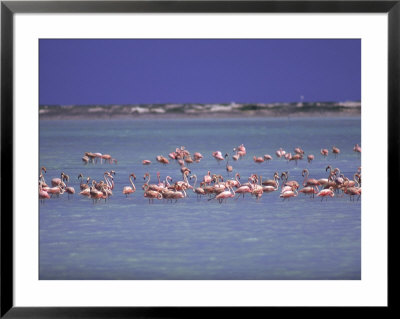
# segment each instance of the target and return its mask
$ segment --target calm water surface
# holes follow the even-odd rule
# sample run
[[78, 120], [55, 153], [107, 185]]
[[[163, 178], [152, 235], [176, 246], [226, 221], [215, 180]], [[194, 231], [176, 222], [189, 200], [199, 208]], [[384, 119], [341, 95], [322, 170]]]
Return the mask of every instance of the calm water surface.
[[[360, 156], [352, 151], [354, 144], [361, 142], [361, 118], [275, 118], [269, 119], [97, 120], [48, 120], [40, 122], [40, 164], [47, 168], [46, 181], [59, 176], [62, 170], [71, 177], [70, 184], [78, 192], [69, 199], [66, 194], [46, 201], [40, 208], [40, 279], [130, 279], [237, 280], [241, 279], [290, 280], [361, 279], [361, 201], [350, 201], [348, 196], [336, 196], [325, 201], [300, 194], [295, 198], [283, 202], [278, 193], [264, 193], [259, 202], [250, 196], [220, 204], [216, 200], [197, 199], [195, 194], [188, 192], [189, 197], [172, 204], [157, 199], [152, 205], [142, 196], [143, 175], [148, 171], [151, 175], [151, 183], [156, 181], [156, 173], [160, 172], [162, 180], [168, 175], [176, 181], [181, 179], [179, 164], [172, 162], [165, 166], [156, 162], [156, 155], [166, 155], [183, 144], [191, 153], [200, 152], [205, 158], [189, 166], [193, 173], [201, 178], [210, 171], [228, 178], [224, 162], [219, 163], [211, 156], [211, 152], [218, 150], [232, 154], [233, 148], [243, 143], [247, 150], [247, 156], [238, 162], [231, 161], [235, 172], [239, 172], [244, 183], [253, 172], [262, 175], [263, 179], [272, 178], [274, 172], [289, 171], [289, 178], [302, 182], [301, 169], [308, 168], [312, 178], [327, 178], [325, 168], [329, 164], [340, 169], [343, 174], [351, 178], [361, 164]], [[103, 178], [103, 173], [111, 168], [116, 171], [114, 194], [107, 202], [101, 201], [94, 205], [90, 199], [79, 195], [79, 172], [98, 181]], [[315, 160], [310, 164], [304, 159], [297, 164], [276, 158], [275, 151], [281, 147], [291, 153], [296, 146], [302, 147], [307, 154], [315, 154]], [[83, 164], [81, 159], [85, 151], [110, 154], [118, 160], [118, 164]], [[121, 189], [129, 184], [128, 175], [133, 172], [137, 176], [135, 193], [126, 198]], [[331, 154], [325, 159], [319, 153], [321, 148], [330, 148], [335, 145], [342, 150], [337, 159]], [[255, 164], [251, 158], [271, 154], [274, 158], [269, 163]], [[153, 163], [147, 167], [141, 164], [142, 159], [150, 159]]]

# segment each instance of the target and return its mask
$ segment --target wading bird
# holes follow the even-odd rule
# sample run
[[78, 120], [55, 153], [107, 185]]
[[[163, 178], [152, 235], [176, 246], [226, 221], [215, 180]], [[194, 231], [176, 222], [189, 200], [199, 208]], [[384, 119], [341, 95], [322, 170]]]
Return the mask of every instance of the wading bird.
[[127, 198], [129, 196], [127, 195], [134, 193], [136, 190], [136, 188], [132, 179], [136, 180], [136, 177], [134, 173], [131, 173], [129, 176], [129, 180], [132, 186], [124, 186], [122, 193], [126, 195]]

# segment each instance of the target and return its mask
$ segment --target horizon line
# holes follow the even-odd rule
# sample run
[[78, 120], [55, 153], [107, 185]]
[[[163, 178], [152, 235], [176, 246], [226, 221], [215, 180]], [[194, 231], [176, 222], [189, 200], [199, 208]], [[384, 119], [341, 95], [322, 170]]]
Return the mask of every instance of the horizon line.
[[138, 102], [134, 103], [74, 103], [76, 104], [70, 103], [63, 104], [59, 103], [39, 103], [39, 106], [76, 106], [105, 105], [103, 106], [110, 105], [181, 105], [185, 104], [200, 105], [221, 105], [244, 104], [296, 104], [303, 103], [301, 104], [320, 103], [346, 103], [353, 102], [361, 103], [361, 99], [357, 100], [347, 100], [315, 101], [290, 101], [292, 102], [287, 101], [273, 102], [237, 102], [233, 101], [229, 102], [155, 102], [149, 103], [151, 102], [142, 103]]

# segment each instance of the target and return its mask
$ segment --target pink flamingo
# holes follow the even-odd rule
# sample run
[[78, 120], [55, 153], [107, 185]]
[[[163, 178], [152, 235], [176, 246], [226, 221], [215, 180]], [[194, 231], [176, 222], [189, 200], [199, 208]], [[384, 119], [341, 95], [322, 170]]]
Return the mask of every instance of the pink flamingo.
[[111, 164], [112, 162], [112, 158], [110, 154], [103, 154], [102, 156], [101, 154], [101, 159], [104, 159], [105, 163], [109, 162], [107, 163]]
[[[112, 174], [108, 172], [105, 172], [104, 175], [105, 185], [103, 181], [103, 183], [101, 189], [100, 187], [100, 191], [102, 191], [104, 196], [103, 197], [105, 200], [109, 198], [109, 197], [113, 195], [112, 191], [114, 187], [114, 183]], [[113, 172], [112, 170], [111, 172]]]
[[112, 175], [114, 174], [115, 176], [115, 171], [111, 170], [110, 172], [105, 172], [104, 174], [104, 178], [107, 184], [107, 185], [111, 190], [114, 189], [114, 179]]
[[227, 185], [226, 184], [219, 181], [219, 178], [217, 178], [216, 184], [213, 186], [212, 193], [219, 194], [223, 192], [224, 192], [227, 187]]
[[194, 159], [197, 163], [201, 161], [200, 160], [204, 157], [203, 156], [201, 153], [197, 152], [196, 153], [195, 152], [193, 156], [194, 158]]
[[74, 187], [69, 186], [68, 187], [66, 183], [69, 182], [69, 176], [65, 174], [64, 175], [64, 181], [66, 182], [65, 185], [65, 192], [67, 192], [68, 196], [68, 200], [70, 196], [71, 195], [75, 194], [75, 190]]
[[229, 164], [229, 156], [226, 152], [225, 157], [227, 160], [226, 166], [226, 170], [228, 173], [228, 174], [233, 171], [233, 167], [230, 165]]
[[165, 165], [165, 164], [169, 164], [169, 160], [163, 156], [159, 155], [156, 157], [156, 159], [157, 161]]
[[149, 173], [148, 172], [144, 175], [143, 179], [146, 179], [146, 177], [148, 178], [147, 180], [142, 187], [143, 189], [147, 189], [149, 190], [158, 192], [160, 191], [165, 187], [160, 186], [157, 184], [151, 184], [149, 185], [150, 178], [151, 178]]
[[185, 163], [190, 164], [194, 162], [194, 161], [190, 155], [184, 157], [184, 162], [187, 162]]
[[83, 175], [80, 173], [78, 176], [78, 180], [80, 180], [80, 189], [83, 190], [87, 188], [89, 188], [88, 182], [89, 184], [90, 177], [87, 178], [86, 184], [84, 183], [83, 182]]
[[180, 190], [182, 191], [174, 191], [171, 196], [172, 199], [176, 199], [175, 200], [176, 203], [178, 199], [180, 199], [185, 198], [187, 195], [185, 189], [186, 191], [186, 187], [184, 187]]
[[324, 156], [324, 157], [328, 156], [329, 151], [327, 150], [329, 149], [321, 149], [320, 153], [322, 153], [320, 154]]
[[281, 179], [279, 177], [279, 176], [278, 172], [275, 172], [273, 178], [274, 179], [267, 180], [262, 182], [263, 187], [264, 186], [268, 186], [277, 187], [279, 184], [277, 180]]
[[62, 171], [60, 178], [53, 178], [51, 181], [52, 186], [54, 187], [56, 186], [60, 186], [64, 187], [65, 186], [63, 182], [64, 177], [64, 173]]
[[151, 163], [151, 161], [149, 160], [143, 160], [142, 163], [144, 165], [150, 165]]
[[304, 155], [304, 149], [303, 151], [300, 147], [296, 147], [294, 150], [295, 153], [297, 154]]
[[276, 187], [269, 185], [261, 187], [263, 188], [263, 192], [268, 193], [275, 191], [277, 191], [279, 188], [279, 183], [277, 183]]
[[317, 195], [317, 196], [322, 197], [321, 200], [322, 201], [324, 197], [334, 197], [333, 187], [329, 187], [328, 189], [324, 189], [320, 191]]
[[60, 186], [56, 186], [52, 187], [46, 187], [42, 189], [44, 190], [49, 194], [53, 195], [57, 195], [57, 197], [61, 194], [65, 193], [64, 192], [64, 189]]
[[337, 188], [343, 185], [345, 181], [344, 178], [343, 174], [340, 173], [340, 169], [339, 168], [335, 168], [333, 172], [335, 177], [334, 180], [334, 181], [336, 184], [336, 188]]
[[255, 182], [259, 179], [255, 179], [254, 181], [253, 188], [251, 194], [257, 197], [256, 198], [258, 201], [259, 199], [263, 194], [262, 177], [263, 176], [259, 176], [260, 184], [258, 184]]
[[182, 164], [181, 167], [180, 171], [181, 171], [182, 174], [189, 173], [190, 175], [191, 171], [191, 170]]
[[167, 189], [172, 187], [169, 182], [170, 181], [172, 181], [172, 178], [170, 176], [166, 176], [165, 183], [164, 181], [165, 187], [166, 189], [167, 187]]
[[292, 157], [292, 155], [289, 151], [289, 153], [286, 153], [282, 156], [288, 161], [290, 161]]
[[354, 152], [361, 153], [361, 146], [358, 145], [360, 144], [356, 144], [353, 149]]
[[176, 153], [174, 152], [169, 153], [168, 155], [170, 158], [175, 160], [176, 158]]
[[320, 191], [319, 190], [317, 186], [313, 187], [315, 186], [306, 186], [299, 190], [300, 193], [304, 193], [305, 195], [308, 194], [312, 194], [313, 199], [314, 198], [314, 194], [316, 194]]
[[273, 180], [268, 180], [261, 183], [263, 190], [263, 192], [269, 193], [270, 192], [277, 191], [279, 188], [279, 184], [278, 180], [279, 178], [279, 174], [276, 172], [275, 172]]
[[221, 204], [224, 199], [225, 199], [226, 202], [227, 198], [233, 198], [235, 195], [235, 191], [232, 187], [228, 186], [228, 190], [222, 192], [215, 197]]
[[240, 195], [236, 197], [236, 199], [240, 196], [241, 193], [243, 196], [243, 198], [246, 193], [251, 193], [252, 191], [252, 187], [249, 185], [241, 185], [240, 187], [239, 185], [239, 189], [238, 187], [235, 192]]
[[212, 156], [218, 161], [224, 160], [224, 159], [221, 152], [220, 151], [216, 151], [212, 153]]
[[289, 160], [290, 161], [295, 161], [295, 162], [297, 166], [298, 160], [299, 160], [303, 159], [303, 155], [301, 154], [296, 154], [292, 156]]
[[126, 195], [127, 198], [129, 193], [130, 195], [136, 191], [136, 188], [133, 182], [132, 177], [135, 181], [136, 179], [136, 177], [134, 173], [131, 173], [129, 176], [129, 180], [132, 186], [125, 186], [123, 189], [122, 193]]
[[307, 160], [309, 164], [310, 163], [314, 160], [314, 155], [310, 154], [307, 156]]
[[232, 149], [237, 152], [237, 156], [240, 158], [245, 156], [246, 154], [246, 149], [243, 144], [240, 145], [236, 148]]
[[90, 187], [89, 187], [85, 189], [80, 192], [81, 195], [90, 197]]
[[265, 154], [264, 156], [264, 160], [267, 162], [271, 160], [272, 160], [272, 156], [268, 154]]
[[319, 182], [321, 186], [325, 186], [328, 185], [332, 178], [333, 171], [332, 173], [332, 168], [329, 164], [326, 168], [326, 170], [327, 172], [329, 168], [329, 173], [328, 178], [318, 179], [318, 183]]
[[[295, 187], [297, 189], [299, 188], [299, 184], [298, 182], [294, 180], [288, 181], [288, 172], [283, 172], [281, 175], [282, 183], [282, 187], [284, 186], [288, 186]], [[283, 183], [284, 178], [285, 180]]]
[[239, 152], [235, 149], [237, 148], [232, 149], [237, 152], [233, 155], [232, 154], [232, 159], [236, 161], [239, 160], [240, 156], [238, 153]]
[[197, 159], [202, 159], [203, 157], [203, 155], [199, 152], [195, 152], [194, 154], [194, 158]]
[[235, 179], [231, 179], [226, 181], [226, 183], [230, 184], [231, 187], [239, 187], [240, 185], [240, 183], [238, 179], [240, 179], [240, 174], [238, 173], [235, 174]]
[[335, 159], [338, 155], [339, 153], [340, 155], [340, 149], [334, 146], [332, 148], [332, 153], [335, 154]]
[[42, 182], [40, 180], [39, 183], [39, 198], [41, 203], [44, 203], [45, 198], [46, 199], [50, 199], [50, 195], [44, 190], [43, 190], [42, 186]]
[[148, 189], [149, 185], [146, 185], [144, 195], [144, 197], [149, 199], [149, 205], [151, 200], [152, 204], [154, 201], [154, 199], [159, 199], [160, 201], [163, 197], [163, 195], [159, 192], [152, 190], [150, 190]]
[[[357, 195], [361, 195], [361, 189], [356, 187], [348, 187], [346, 184], [344, 191], [344, 193], [350, 196], [350, 200], [354, 199], [354, 196]], [[357, 201], [359, 198], [358, 196], [358, 198]]]
[[286, 153], [282, 148], [278, 148], [280, 149], [276, 151], [276, 155], [278, 158], [282, 158]]
[[344, 178], [344, 182], [342, 186], [342, 188], [347, 186], [348, 187], [353, 187], [358, 183], [359, 183], [357, 179], [359, 179], [359, 173], [355, 173], [353, 176], [353, 180], [350, 180], [346, 177]]
[[350, 195], [350, 201], [353, 197], [353, 200], [355, 195], [359, 195], [357, 199], [358, 201], [361, 195], [361, 188], [359, 182], [356, 178], [356, 177], [360, 177], [358, 173], [355, 173], [353, 179], [354, 177], [354, 181], [357, 186], [350, 186], [349, 183], [347, 183], [345, 184], [344, 193]]
[[311, 178], [308, 178], [309, 174], [309, 173], [308, 169], [303, 169], [302, 174], [303, 178], [304, 176], [303, 186], [311, 186], [313, 187], [321, 185], [319, 181], [315, 179]]
[[84, 156], [85, 156], [89, 158], [89, 162], [94, 163], [95, 159], [96, 159], [96, 155], [94, 153], [90, 152], [85, 152]]
[[264, 162], [264, 158], [263, 157], [259, 157], [253, 156], [253, 159], [255, 163], [260, 163]]
[[211, 174], [209, 170], [208, 173], [208, 174], [203, 177], [203, 182], [208, 185], [211, 183], [212, 179], [210, 174]]
[[92, 185], [89, 190], [89, 197], [93, 200], [93, 204], [94, 204], [96, 200], [96, 203], [98, 199], [102, 199], [103, 197], [103, 192], [95, 188], [97, 187], [94, 186], [96, 181], [92, 180]]
[[190, 179], [195, 178], [195, 181], [193, 185], [193, 189], [192, 189], [194, 193], [196, 193], [198, 198], [203, 195], [205, 195], [205, 190], [201, 187], [197, 187], [196, 189], [197, 177], [194, 173], [194, 175], [190, 176]]
[[43, 165], [40, 170], [39, 179], [39, 181], [43, 182], [42, 183], [42, 187], [48, 187], [48, 186], [45, 181], [44, 177], [43, 172], [46, 173], [47, 171], [45, 167]]
[[183, 188], [188, 189], [194, 188], [189, 184], [189, 183], [187, 179], [188, 174], [189, 176], [190, 171], [185, 171], [183, 174], [183, 181], [179, 181], [175, 182], [174, 186], [176, 190], [182, 190]]
[[157, 186], [164, 188], [165, 186], [164, 182], [161, 182], [160, 176], [160, 172], [157, 172], [157, 176], [158, 182]]
[[298, 194], [298, 192], [296, 188], [294, 187], [293, 186], [291, 190], [288, 190], [280, 194], [280, 197], [284, 200], [288, 199], [292, 197], [296, 197]]

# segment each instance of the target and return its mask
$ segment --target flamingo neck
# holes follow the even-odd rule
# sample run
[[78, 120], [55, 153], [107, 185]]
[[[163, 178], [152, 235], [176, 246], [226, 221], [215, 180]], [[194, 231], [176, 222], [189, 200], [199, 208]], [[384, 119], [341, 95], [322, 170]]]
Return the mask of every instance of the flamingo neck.
[[275, 174], [274, 178], [276, 185], [276, 189], [274, 188], [276, 190], [278, 190], [279, 186], [278, 176], [276, 175]]
[[235, 178], [236, 182], [237, 180], [238, 186], [239, 188], [241, 186], [241, 184], [238, 179], [238, 175], [236, 173]]
[[307, 185], [306, 184], [307, 179], [308, 180], [309, 173], [306, 169], [305, 174], [304, 181], [303, 182], [303, 186]]
[[106, 184], [109, 188], [111, 185], [111, 184], [108, 177], [106, 173], [104, 175], [104, 179], [106, 183]]
[[132, 178], [132, 174], [131, 176], [130, 174], [129, 179], [131, 183], [133, 191], [134, 190], [136, 190], [136, 188], [134, 184]]

